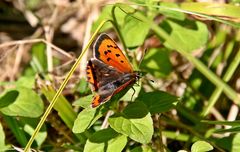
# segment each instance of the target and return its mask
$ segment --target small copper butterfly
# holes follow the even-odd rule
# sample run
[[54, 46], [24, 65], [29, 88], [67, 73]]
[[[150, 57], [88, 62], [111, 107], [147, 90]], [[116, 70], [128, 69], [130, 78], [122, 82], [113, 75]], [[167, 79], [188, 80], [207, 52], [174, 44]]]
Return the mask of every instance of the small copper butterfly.
[[93, 57], [88, 61], [87, 68], [87, 79], [90, 84], [92, 84], [92, 90], [97, 93], [93, 99], [91, 106], [94, 108], [98, 106], [103, 103], [107, 102], [109, 100], [115, 95], [123, 90], [132, 86], [139, 78], [139, 72], [134, 71], [130, 63], [119, 47], [117, 45], [107, 34], [103, 33], [97, 38], [93, 47]]

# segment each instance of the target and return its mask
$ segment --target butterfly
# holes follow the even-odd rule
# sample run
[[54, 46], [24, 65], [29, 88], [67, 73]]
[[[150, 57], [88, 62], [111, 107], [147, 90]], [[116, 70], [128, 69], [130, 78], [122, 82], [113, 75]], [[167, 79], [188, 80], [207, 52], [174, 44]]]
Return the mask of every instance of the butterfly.
[[115, 95], [128, 88], [132, 87], [140, 77], [140, 72], [134, 71], [130, 63], [119, 47], [117, 45], [106, 33], [102, 33], [96, 40], [93, 46], [93, 58], [90, 59], [87, 64], [87, 70], [86, 68], [88, 82], [92, 85], [92, 90], [96, 93], [94, 97], [92, 102], [91, 107], [94, 108], [108, 101]]

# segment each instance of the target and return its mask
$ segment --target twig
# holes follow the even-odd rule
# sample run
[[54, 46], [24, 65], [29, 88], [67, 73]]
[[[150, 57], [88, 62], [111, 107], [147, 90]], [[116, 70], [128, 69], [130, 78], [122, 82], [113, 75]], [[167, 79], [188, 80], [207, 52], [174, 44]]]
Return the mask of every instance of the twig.
[[13, 80], [15, 75], [16, 75], [17, 72], [22, 59], [23, 54], [24, 50], [24, 45], [22, 44], [20, 45], [19, 45], [16, 55], [16, 57], [12, 72], [11, 79], [12, 80]]
[[42, 42], [48, 45], [49, 45], [57, 51], [62, 54], [71, 59], [73, 59], [73, 57], [69, 54], [65, 52], [65, 51], [60, 48], [56, 46], [51, 43], [50, 43], [43, 39], [32, 39], [28, 40], [20, 40], [7, 42], [0, 44], [0, 48], [2, 48], [14, 45], [18, 45], [32, 43], [37, 43]]
[[110, 110], [107, 112], [107, 113], [105, 118], [101, 127], [101, 129], [103, 129], [107, 128], [109, 124], [108, 121], [109, 117], [112, 115], [113, 115], [114, 112]]

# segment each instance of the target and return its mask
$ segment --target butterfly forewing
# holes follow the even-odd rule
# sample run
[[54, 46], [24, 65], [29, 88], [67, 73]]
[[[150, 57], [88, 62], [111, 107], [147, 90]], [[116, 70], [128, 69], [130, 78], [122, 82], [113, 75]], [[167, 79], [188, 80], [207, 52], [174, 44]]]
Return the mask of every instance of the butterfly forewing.
[[133, 72], [133, 67], [132, 69], [131, 65], [125, 56], [115, 42], [107, 35], [103, 33], [99, 36], [94, 45], [94, 56], [98, 59], [104, 62], [104, 63], [112, 66], [118, 70], [122, 72], [129, 73]]

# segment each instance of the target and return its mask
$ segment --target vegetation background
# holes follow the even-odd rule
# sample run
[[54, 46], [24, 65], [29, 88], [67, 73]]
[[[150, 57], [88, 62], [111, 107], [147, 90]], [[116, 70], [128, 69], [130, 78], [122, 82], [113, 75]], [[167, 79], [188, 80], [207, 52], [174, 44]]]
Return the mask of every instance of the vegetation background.
[[[218, 1], [174, 1], [140, 0], [118, 1], [102, 0], [96, 1], [88, 0], [1, 0], [0, 5], [0, 131], [0, 151], [22, 151], [26, 147], [25, 152], [29, 147], [33, 150], [50, 151], [115, 151], [143, 152], [158, 151], [190, 151], [194, 152], [215, 151], [223, 151], [240, 152], [239, 94], [240, 88], [240, 52], [239, 48], [240, 34], [240, 0]], [[134, 86], [135, 92], [132, 100], [133, 89], [129, 90], [126, 95], [94, 109], [89, 107], [92, 100], [92, 94], [85, 77], [86, 62], [92, 55], [92, 47], [88, 48], [92, 41], [91, 37], [94, 32], [104, 32], [114, 39], [126, 54], [136, 70], [142, 71], [147, 74]], [[76, 60], [80, 62], [76, 70], [72, 69]], [[41, 119], [44, 124], [38, 125]]]

